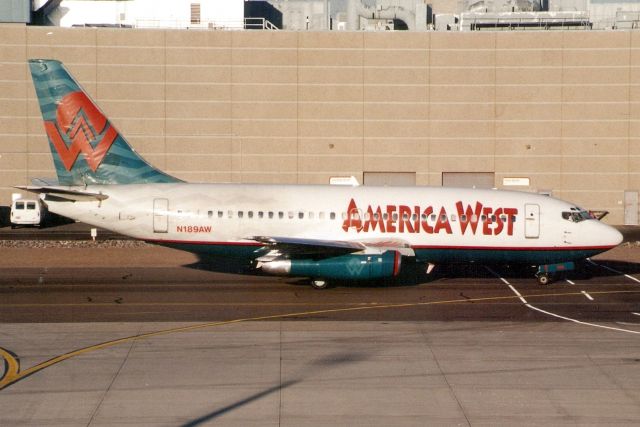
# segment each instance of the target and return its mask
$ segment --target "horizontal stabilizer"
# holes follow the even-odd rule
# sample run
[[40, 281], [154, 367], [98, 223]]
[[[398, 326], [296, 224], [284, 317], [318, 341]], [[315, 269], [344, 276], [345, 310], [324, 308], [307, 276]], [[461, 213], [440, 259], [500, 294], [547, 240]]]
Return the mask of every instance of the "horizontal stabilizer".
[[96, 193], [79, 190], [75, 190], [63, 187], [33, 186], [16, 186], [16, 188], [39, 194], [44, 194], [71, 201], [101, 201], [107, 199], [107, 195], [100, 193]]

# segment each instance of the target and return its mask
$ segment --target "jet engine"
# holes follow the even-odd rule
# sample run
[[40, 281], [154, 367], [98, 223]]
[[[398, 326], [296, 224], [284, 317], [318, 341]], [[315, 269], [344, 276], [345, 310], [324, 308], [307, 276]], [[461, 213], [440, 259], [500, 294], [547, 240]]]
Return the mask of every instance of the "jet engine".
[[275, 260], [262, 263], [260, 266], [263, 271], [270, 274], [342, 280], [364, 280], [385, 278], [397, 276], [400, 270], [401, 262], [401, 255], [399, 251], [390, 250], [380, 254], [352, 254], [320, 259], [295, 259]]

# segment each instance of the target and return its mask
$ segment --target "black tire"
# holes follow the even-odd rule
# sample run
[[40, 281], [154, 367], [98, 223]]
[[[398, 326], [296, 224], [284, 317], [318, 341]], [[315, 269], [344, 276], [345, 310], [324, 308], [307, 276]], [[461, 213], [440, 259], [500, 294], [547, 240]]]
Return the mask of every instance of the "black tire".
[[550, 283], [551, 279], [549, 275], [545, 273], [543, 273], [538, 275], [537, 276], [537, 281], [540, 286], [546, 286]]
[[310, 283], [313, 288], [318, 290], [325, 289], [328, 287], [328, 283], [326, 280], [318, 279], [312, 279]]

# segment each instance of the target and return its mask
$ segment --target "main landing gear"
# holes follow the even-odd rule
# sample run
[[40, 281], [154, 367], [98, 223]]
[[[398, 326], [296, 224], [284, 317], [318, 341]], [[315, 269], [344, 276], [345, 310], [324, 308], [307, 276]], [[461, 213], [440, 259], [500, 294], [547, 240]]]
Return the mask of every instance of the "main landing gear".
[[562, 263], [542, 265], [538, 266], [536, 277], [538, 284], [542, 286], [546, 286], [552, 282], [556, 274], [574, 270], [575, 266], [574, 262], [566, 262]]

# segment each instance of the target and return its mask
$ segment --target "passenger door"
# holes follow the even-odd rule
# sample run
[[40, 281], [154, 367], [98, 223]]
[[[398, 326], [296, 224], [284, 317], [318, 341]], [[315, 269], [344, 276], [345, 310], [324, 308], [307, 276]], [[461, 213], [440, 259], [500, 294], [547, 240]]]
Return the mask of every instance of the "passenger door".
[[539, 238], [540, 226], [540, 209], [539, 205], [535, 204], [525, 204], [525, 238]]
[[168, 199], [163, 198], [159, 198], [154, 200], [153, 209], [153, 231], [156, 233], [168, 233]]

